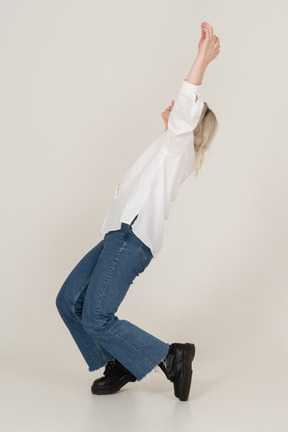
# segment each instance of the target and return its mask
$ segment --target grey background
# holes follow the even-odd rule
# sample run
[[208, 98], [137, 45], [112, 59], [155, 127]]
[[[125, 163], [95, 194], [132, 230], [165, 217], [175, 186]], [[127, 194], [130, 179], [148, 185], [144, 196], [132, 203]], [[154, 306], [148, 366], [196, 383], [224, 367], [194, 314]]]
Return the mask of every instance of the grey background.
[[[1, 431], [38, 431], [95, 430], [96, 424], [104, 430], [131, 430], [258, 431], [285, 431], [288, 427], [285, 413], [287, 408], [287, 119], [287, 7], [283, 0], [266, 3], [259, 1], [227, 2], [173, 0], [117, 1], [60, 0], [44, 1], [2, 1], [0, 5], [1, 57], [0, 139], [1, 143], [1, 352], [4, 408]], [[163, 249], [141, 277], [135, 280], [118, 314], [169, 343], [193, 341], [196, 345], [194, 385], [189, 403], [179, 405], [168, 382], [158, 374], [151, 374], [133, 389], [106, 400], [91, 398], [89, 386], [98, 374], [91, 374], [56, 310], [55, 298], [67, 275], [87, 251], [101, 240], [100, 227], [113, 198], [115, 186], [135, 160], [165, 129], [161, 113], [175, 97], [196, 56], [202, 20], [209, 22], [220, 39], [221, 51], [217, 59], [209, 65], [203, 80], [203, 92], [205, 99], [218, 118], [219, 130], [197, 179], [190, 177], [183, 183], [166, 223]], [[102, 414], [112, 409], [119, 417]], [[128, 408], [130, 420], [121, 415]]]

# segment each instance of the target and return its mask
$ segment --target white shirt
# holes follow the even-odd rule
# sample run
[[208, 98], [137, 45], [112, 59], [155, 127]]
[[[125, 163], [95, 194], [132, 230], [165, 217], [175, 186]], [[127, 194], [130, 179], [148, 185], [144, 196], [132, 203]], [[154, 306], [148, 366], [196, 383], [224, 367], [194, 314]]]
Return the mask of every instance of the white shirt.
[[101, 230], [102, 234], [121, 228], [121, 222], [129, 224], [138, 213], [138, 217], [133, 225], [133, 232], [139, 238], [150, 248], [155, 259], [161, 248], [163, 241], [164, 221], [169, 215], [170, 202], [175, 200], [181, 183], [194, 171], [195, 163], [194, 137], [193, 132], [199, 120], [205, 102], [201, 94], [202, 84], [198, 85], [190, 84], [184, 79], [173, 106], [168, 123], [168, 127], [140, 156], [117, 185], [113, 202], [104, 220]]

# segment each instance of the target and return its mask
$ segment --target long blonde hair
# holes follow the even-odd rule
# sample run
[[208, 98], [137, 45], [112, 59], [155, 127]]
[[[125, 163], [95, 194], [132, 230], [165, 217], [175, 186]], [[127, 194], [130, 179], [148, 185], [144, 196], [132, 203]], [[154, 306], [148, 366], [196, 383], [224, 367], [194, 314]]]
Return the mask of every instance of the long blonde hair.
[[209, 149], [211, 142], [215, 136], [218, 129], [218, 123], [217, 119], [215, 115], [206, 102], [205, 101], [200, 118], [196, 127], [193, 132], [194, 134], [194, 147], [196, 156], [194, 177], [197, 177], [200, 171], [200, 169], [204, 161], [204, 153]]

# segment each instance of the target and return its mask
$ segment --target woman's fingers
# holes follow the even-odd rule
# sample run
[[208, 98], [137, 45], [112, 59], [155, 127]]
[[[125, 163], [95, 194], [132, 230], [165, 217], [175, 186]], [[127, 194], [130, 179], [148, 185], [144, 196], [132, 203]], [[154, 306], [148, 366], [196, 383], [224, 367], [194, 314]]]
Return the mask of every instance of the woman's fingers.
[[200, 25], [208, 30], [212, 30], [213, 32], [213, 30], [210, 25], [208, 25], [204, 23], [205, 24], [202, 24]]
[[205, 33], [205, 37], [207, 34], [208, 39], [211, 39], [214, 45], [216, 44], [219, 49], [220, 47], [220, 42], [219, 38], [215, 35], [213, 33], [213, 27], [208, 24], [208, 23], [205, 22], [201, 24], [201, 28]]
[[207, 28], [211, 31], [212, 31], [212, 35], [213, 33], [213, 28], [209, 23], [205, 22], [204, 21], [201, 25], [205, 26]]
[[203, 29], [204, 33], [204, 35], [203, 39], [206, 40], [210, 39], [210, 36], [208, 28], [204, 27]]
[[220, 49], [220, 41], [219, 37], [216, 37], [215, 41], [215, 45], [216, 44], [218, 49]]
[[201, 24], [201, 28], [204, 29], [205, 32], [211, 40], [212, 37], [213, 35], [213, 27], [209, 25], [210, 24], [204, 22], [204, 23]]

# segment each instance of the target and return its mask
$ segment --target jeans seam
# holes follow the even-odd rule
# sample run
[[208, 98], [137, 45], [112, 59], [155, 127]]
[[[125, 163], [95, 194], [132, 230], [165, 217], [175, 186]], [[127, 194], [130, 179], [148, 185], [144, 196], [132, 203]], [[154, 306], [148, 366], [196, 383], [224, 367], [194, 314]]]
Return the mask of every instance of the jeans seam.
[[[124, 242], [120, 249], [119, 250], [117, 257], [114, 260], [111, 266], [103, 284], [102, 290], [101, 291], [99, 297], [98, 305], [95, 312], [95, 318], [97, 319], [98, 316], [101, 309], [104, 296], [107, 287], [111, 279], [112, 275], [115, 270], [116, 266], [118, 265], [120, 256], [125, 245], [126, 241], [126, 237], [125, 236]], [[98, 321], [98, 325], [100, 325], [99, 320]]]
[[[99, 328], [101, 328], [101, 322], [99, 318], [99, 314], [101, 310], [104, 297], [105, 293], [113, 275], [118, 265], [125, 246], [129, 238], [133, 236], [133, 232], [130, 225], [127, 230], [124, 231], [125, 235], [122, 246], [120, 247], [117, 255], [112, 263], [104, 281], [102, 289], [99, 295], [98, 305], [97, 306], [94, 317], [98, 324]], [[120, 333], [115, 333], [111, 330], [106, 328], [107, 329], [103, 329], [105, 333], [112, 335], [126, 344], [144, 360], [150, 365], [148, 366], [154, 367], [154, 363], [153, 360], [143, 354], [136, 346], [132, 344], [124, 337]], [[150, 261], [147, 258], [146, 261]]]
[[86, 281], [79, 293], [78, 291], [77, 297], [73, 300], [72, 307], [72, 312], [73, 314], [80, 323], [82, 323], [82, 319], [76, 314], [75, 307], [76, 309], [76, 304], [80, 296], [84, 290], [89, 284], [90, 280], [90, 277], [87, 283]]
[[[111, 266], [107, 275], [104, 282], [103, 287], [100, 293], [99, 297], [98, 306], [95, 312], [95, 317], [98, 323], [98, 326], [101, 327], [101, 322], [97, 318], [101, 309], [102, 304], [105, 292], [113, 274], [119, 263], [120, 257], [123, 251], [125, 245], [128, 239], [131, 235], [131, 230], [129, 229], [126, 233], [123, 244], [119, 250], [119, 251]], [[143, 355], [141, 351], [140, 351], [132, 344], [121, 335], [110, 330], [106, 329], [105, 331], [109, 334], [111, 334], [115, 337], [123, 341], [133, 349], [133, 351], [141, 355], [142, 358], [148, 361], [149, 365], [154, 366], [154, 362], [149, 358]]]
[[108, 362], [108, 358], [107, 357], [103, 351], [101, 346], [98, 342], [94, 341], [97, 347], [101, 353], [104, 359], [105, 359], [104, 361]]

